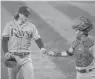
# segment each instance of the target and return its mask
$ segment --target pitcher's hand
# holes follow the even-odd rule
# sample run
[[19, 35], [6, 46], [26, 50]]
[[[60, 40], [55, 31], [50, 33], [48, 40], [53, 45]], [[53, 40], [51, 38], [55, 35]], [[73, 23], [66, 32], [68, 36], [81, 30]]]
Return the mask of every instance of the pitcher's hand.
[[46, 52], [48, 51], [44, 48], [41, 48], [40, 52], [44, 54], [48, 53]]

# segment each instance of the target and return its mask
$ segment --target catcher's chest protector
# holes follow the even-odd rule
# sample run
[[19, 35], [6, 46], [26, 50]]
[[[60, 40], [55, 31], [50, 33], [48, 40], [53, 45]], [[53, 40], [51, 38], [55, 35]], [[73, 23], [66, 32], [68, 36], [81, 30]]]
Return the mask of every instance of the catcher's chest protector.
[[94, 41], [88, 37], [89, 38], [87, 38], [83, 40], [76, 40], [74, 43], [74, 49], [75, 57], [76, 61], [75, 59], [76, 66], [81, 67], [86, 67], [91, 64], [91, 63], [93, 60], [93, 56], [92, 51], [88, 50], [94, 45]]

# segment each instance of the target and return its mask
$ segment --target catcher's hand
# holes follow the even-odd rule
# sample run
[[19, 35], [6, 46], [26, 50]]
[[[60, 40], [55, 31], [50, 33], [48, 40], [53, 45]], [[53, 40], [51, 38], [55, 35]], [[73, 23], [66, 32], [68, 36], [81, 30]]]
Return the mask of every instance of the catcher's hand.
[[16, 61], [15, 57], [8, 52], [6, 53], [5, 54], [4, 59], [4, 63], [6, 67], [12, 68], [16, 66], [17, 65], [17, 61]]

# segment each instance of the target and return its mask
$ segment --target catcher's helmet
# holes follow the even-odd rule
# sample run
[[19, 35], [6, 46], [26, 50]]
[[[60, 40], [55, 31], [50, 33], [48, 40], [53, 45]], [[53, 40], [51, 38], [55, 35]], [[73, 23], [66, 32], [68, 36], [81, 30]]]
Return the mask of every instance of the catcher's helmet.
[[88, 32], [93, 28], [93, 25], [89, 19], [85, 17], [81, 16], [79, 17], [78, 17], [74, 20], [74, 24], [73, 24], [72, 28], [78, 30], [85, 32], [89, 33]]
[[30, 12], [28, 7], [27, 6], [23, 6], [19, 8], [18, 13], [20, 13], [27, 17], [29, 16]]

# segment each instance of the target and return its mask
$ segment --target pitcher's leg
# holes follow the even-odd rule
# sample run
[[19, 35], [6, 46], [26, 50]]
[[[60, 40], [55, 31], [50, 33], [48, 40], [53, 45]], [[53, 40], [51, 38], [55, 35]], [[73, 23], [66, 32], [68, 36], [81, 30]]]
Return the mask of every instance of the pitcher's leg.
[[13, 68], [8, 68], [8, 73], [9, 79], [17, 79], [17, 75], [19, 71], [20, 68], [21, 67], [17, 66]]
[[25, 79], [34, 79], [33, 67], [32, 62], [28, 62], [23, 65], [21, 66], [23, 67], [21, 67], [24, 78]]

